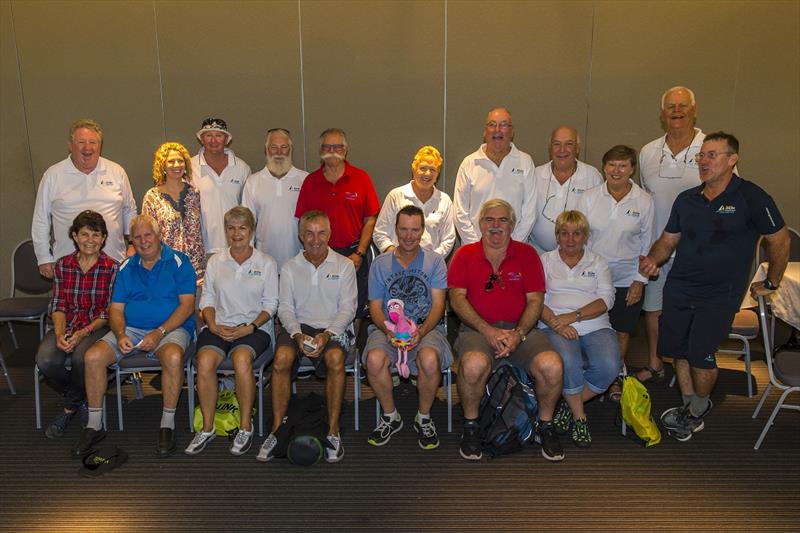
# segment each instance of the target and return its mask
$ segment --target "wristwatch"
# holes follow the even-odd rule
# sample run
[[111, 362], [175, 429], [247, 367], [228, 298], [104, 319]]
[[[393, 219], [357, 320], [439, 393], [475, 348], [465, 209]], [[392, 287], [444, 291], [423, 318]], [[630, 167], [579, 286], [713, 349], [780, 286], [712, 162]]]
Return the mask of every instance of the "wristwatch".
[[162, 338], [166, 336], [168, 332], [167, 331], [163, 326], [159, 326], [157, 329], [160, 331]]
[[766, 289], [771, 290], [776, 290], [779, 288], [779, 284], [774, 284], [769, 278], [765, 278], [763, 285]]
[[359, 251], [361, 250], [356, 249], [353, 253], [359, 256], [359, 257], [363, 257], [364, 256], [364, 252]]
[[520, 342], [523, 343], [525, 342], [527, 337], [526, 336], [520, 328], [515, 328], [515, 331], [519, 334], [520, 338]]
[[575, 311], [576, 315], [576, 320], [577, 322], [581, 322], [582, 320], [582, 313], [580, 309], [579, 309]]

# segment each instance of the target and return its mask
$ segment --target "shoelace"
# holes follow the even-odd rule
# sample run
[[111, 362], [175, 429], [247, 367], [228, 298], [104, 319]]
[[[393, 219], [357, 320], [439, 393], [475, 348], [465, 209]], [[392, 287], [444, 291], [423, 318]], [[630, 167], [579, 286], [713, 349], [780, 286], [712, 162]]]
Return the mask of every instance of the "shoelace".
[[426, 421], [428, 422], [418, 422], [422, 434], [426, 437], [430, 437], [434, 435], [435, 431], [431, 420]]

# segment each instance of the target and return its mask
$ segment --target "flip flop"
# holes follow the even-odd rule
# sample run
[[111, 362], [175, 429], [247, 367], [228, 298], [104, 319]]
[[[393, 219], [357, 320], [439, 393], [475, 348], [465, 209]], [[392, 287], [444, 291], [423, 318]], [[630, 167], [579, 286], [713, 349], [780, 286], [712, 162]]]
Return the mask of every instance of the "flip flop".
[[[643, 383], [650, 381], [654, 383], [660, 383], [664, 381], [666, 376], [665, 371], [665, 367], [663, 366], [659, 369], [655, 369], [649, 366], [646, 366], [636, 370], [632, 375], [636, 376], [639, 381]], [[650, 374], [650, 378], [642, 379], [638, 377], [641, 372], [647, 372]]]
[[86, 477], [99, 477], [111, 471], [125, 463], [128, 458], [128, 454], [123, 450], [111, 445], [105, 445], [98, 450], [90, 454], [83, 458], [82, 465], [79, 470], [80, 475]]

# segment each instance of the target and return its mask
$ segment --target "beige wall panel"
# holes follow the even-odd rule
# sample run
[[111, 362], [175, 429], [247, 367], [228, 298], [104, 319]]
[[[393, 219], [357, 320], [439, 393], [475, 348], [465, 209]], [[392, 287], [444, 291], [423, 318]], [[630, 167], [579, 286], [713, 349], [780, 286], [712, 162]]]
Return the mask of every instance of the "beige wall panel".
[[744, 178], [755, 181], [772, 195], [789, 227], [800, 228], [800, 159], [797, 154], [800, 147], [800, 26], [800, 2], [762, 2], [749, 5], [738, 37], [740, 48], [739, 80], [736, 86], [735, 114], [731, 131], [741, 140], [741, 162], [738, 168]]
[[66, 156], [67, 132], [71, 122], [80, 117], [94, 117], [104, 128], [104, 156], [121, 164], [127, 169], [137, 200], [151, 183], [149, 179], [153, 148], [162, 138], [162, 123], [152, 3], [134, 1], [50, 2], [17, 2], [13, 4], [15, 28], [20, 55], [25, 110], [29, 126], [33, 168], [37, 183], [46, 168]]
[[411, 159], [421, 145], [432, 144], [442, 150], [443, 120], [444, 3], [440, 2], [423, 2], [301, 1], [306, 105], [306, 137], [309, 154], [309, 169], [318, 168], [318, 135], [327, 127], [340, 127], [348, 133], [351, 163], [370, 172], [381, 202], [389, 190], [409, 180]]
[[574, 126], [585, 137], [586, 112], [592, 23], [592, 4], [587, 2], [504, 1], [480, 2], [457, 0], [448, 2], [447, 126], [447, 191], [452, 192], [458, 167], [462, 159], [477, 148], [482, 139], [483, 125], [487, 111], [494, 106], [510, 107], [515, 125], [515, 145], [531, 154], [538, 165], [550, 160], [547, 150], [549, 132], [562, 123]]
[[10, 256], [15, 246], [21, 241], [30, 237], [30, 222], [34, 199], [34, 184], [32, 177], [27, 135], [19, 73], [11, 6], [11, 2], [0, 2], [0, 297], [7, 297], [10, 290]]
[[171, 1], [155, 3], [165, 111], [166, 138], [184, 143], [193, 155], [200, 148], [195, 135], [205, 117], [217, 117], [225, 119], [234, 137], [230, 147], [256, 171], [262, 169], [265, 162], [263, 150], [266, 130], [275, 127], [284, 127], [291, 131], [296, 140], [295, 163], [301, 166], [303, 160], [299, 50], [298, 9], [296, 1], [245, 2], [198, 2]]
[[589, 120], [590, 143], [586, 155], [587, 162], [600, 166], [603, 153], [614, 144], [628, 144], [639, 150], [644, 144], [663, 134], [659, 117], [660, 97], [666, 89], [678, 85], [688, 86], [695, 91], [698, 105], [698, 126], [706, 132], [732, 127], [737, 69], [736, 42], [731, 42], [730, 54], [719, 44], [728, 39], [727, 32], [736, 30], [741, 12], [736, 4], [717, 2], [597, 2], [592, 63], [592, 87]]

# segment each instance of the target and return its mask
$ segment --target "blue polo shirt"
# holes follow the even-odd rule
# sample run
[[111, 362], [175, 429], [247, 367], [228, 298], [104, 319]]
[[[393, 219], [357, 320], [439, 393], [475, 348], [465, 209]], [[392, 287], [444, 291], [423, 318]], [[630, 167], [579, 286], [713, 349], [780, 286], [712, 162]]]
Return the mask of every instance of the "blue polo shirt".
[[[186, 255], [170, 248], [162, 242], [162, 249], [160, 258], [150, 270], [143, 268], [139, 254], [132, 255], [120, 265], [113, 288], [112, 302], [125, 304], [124, 315], [127, 326], [150, 330], [157, 328], [167, 320], [179, 305], [179, 296], [185, 294], [196, 295], [196, 275], [190, 261]], [[195, 328], [194, 312], [181, 326], [193, 336]]]
[[664, 290], [680, 298], [738, 307], [746, 289], [758, 236], [772, 234], [786, 225], [772, 198], [760, 187], [734, 174], [725, 191], [712, 201], [708, 201], [702, 193], [704, 184], [687, 190], [676, 198], [664, 231], [681, 234], [673, 266], [669, 273]]

